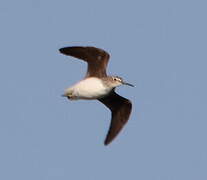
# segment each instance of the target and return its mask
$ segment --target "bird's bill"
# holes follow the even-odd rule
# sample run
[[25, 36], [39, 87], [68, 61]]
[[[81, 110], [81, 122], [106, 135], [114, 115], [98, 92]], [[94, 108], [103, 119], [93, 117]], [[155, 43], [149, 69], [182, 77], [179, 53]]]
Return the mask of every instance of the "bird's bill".
[[129, 85], [127, 86], [135, 87], [135, 86], [129, 83], [125, 82], [122, 83], [125, 85]]

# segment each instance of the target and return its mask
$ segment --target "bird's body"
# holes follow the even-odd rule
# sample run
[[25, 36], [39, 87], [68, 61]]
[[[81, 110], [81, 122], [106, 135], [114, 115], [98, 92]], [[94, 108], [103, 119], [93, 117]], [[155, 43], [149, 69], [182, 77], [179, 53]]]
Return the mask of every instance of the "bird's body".
[[88, 69], [85, 78], [74, 85], [70, 87], [65, 90], [64, 96], [71, 100], [85, 99], [88, 100], [97, 99], [111, 110], [112, 116], [110, 127], [108, 133], [104, 142], [105, 145], [107, 145], [116, 137], [128, 120], [131, 112], [132, 106], [131, 101], [125, 98], [120, 96], [115, 92], [115, 88], [123, 84], [131, 86], [134, 86], [128, 83], [127, 83], [121, 78], [117, 76], [107, 76], [106, 69], [109, 59], [109, 54], [105, 51], [101, 49], [93, 47], [83, 47], [77, 46], [75, 47], [70, 47], [60, 48], [60, 52], [66, 55], [75, 57], [84, 61], [88, 62]]
[[64, 95], [65, 96], [72, 100], [81, 99], [89, 99], [87, 100], [93, 99], [97, 99], [103, 97], [109, 93], [113, 88], [114, 87], [108, 87], [101, 79], [94, 77], [90, 77], [85, 79], [84, 79], [72, 86], [66, 89]]

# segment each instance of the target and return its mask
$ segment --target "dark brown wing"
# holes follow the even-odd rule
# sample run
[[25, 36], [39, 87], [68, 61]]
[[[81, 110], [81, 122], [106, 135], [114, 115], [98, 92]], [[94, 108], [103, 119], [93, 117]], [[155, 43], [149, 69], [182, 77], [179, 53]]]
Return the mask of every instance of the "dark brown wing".
[[132, 107], [132, 103], [127, 99], [123, 97], [120, 96], [113, 91], [109, 95], [103, 98], [99, 99], [99, 101], [100, 101], [110, 109], [112, 113], [112, 117], [110, 127], [104, 143], [106, 145], [107, 145], [116, 137], [128, 120], [131, 112]]
[[106, 69], [110, 55], [106, 52], [104, 50], [93, 47], [82, 47], [77, 46], [73, 47], [65, 47], [58, 50], [65, 55], [67, 55], [75, 57], [83, 60], [87, 62], [88, 64], [88, 68], [87, 72], [86, 77], [92, 77], [90, 76], [97, 77], [105, 77], [106, 75]]

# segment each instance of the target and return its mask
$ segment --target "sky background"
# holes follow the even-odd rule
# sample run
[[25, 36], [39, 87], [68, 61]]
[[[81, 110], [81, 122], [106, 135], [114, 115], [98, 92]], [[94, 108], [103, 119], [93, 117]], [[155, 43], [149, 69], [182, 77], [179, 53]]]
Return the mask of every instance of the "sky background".
[[[207, 1], [177, 0], [130, 0], [124, 1], [106, 0], [102, 1], [94, 0], [61, 0], [57, 1], [45, 0], [0, 0], [0, 7], [0, 127], [0, 180], [81, 180], [108, 180], [113, 179], [124, 180], [128, 179], [155, 180], [207, 180], [207, 94], [207, 69], [207, 20]], [[62, 47], [75, 45], [94, 46], [105, 49], [111, 54], [111, 60], [108, 67], [109, 74], [120, 76], [131, 83], [136, 84], [136, 89], [125, 86], [116, 89], [119, 94], [130, 99], [133, 103], [133, 109], [130, 120], [118, 137], [107, 147], [103, 145], [110, 121], [110, 111], [97, 101], [70, 101], [60, 96], [67, 87], [84, 77], [86, 70], [86, 63], [59, 54], [58, 49]]]

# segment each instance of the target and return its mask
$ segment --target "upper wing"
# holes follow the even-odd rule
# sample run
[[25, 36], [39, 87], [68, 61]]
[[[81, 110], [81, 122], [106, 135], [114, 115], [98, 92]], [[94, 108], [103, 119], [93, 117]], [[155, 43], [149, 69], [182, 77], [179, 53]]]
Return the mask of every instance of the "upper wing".
[[100, 101], [110, 109], [112, 113], [112, 117], [110, 127], [108, 133], [104, 142], [105, 145], [107, 145], [116, 137], [128, 120], [131, 112], [132, 107], [132, 103], [127, 99], [121, 96], [120, 96], [113, 91], [109, 95], [103, 98], [99, 99], [99, 101]]
[[110, 55], [105, 51], [101, 49], [93, 47], [81, 47], [78, 46], [74, 47], [65, 47], [58, 50], [65, 55], [67, 55], [75, 57], [83, 60], [87, 62], [88, 64], [88, 68], [87, 72], [86, 77], [92, 77], [90, 76], [97, 77], [105, 77], [106, 75], [106, 69]]

